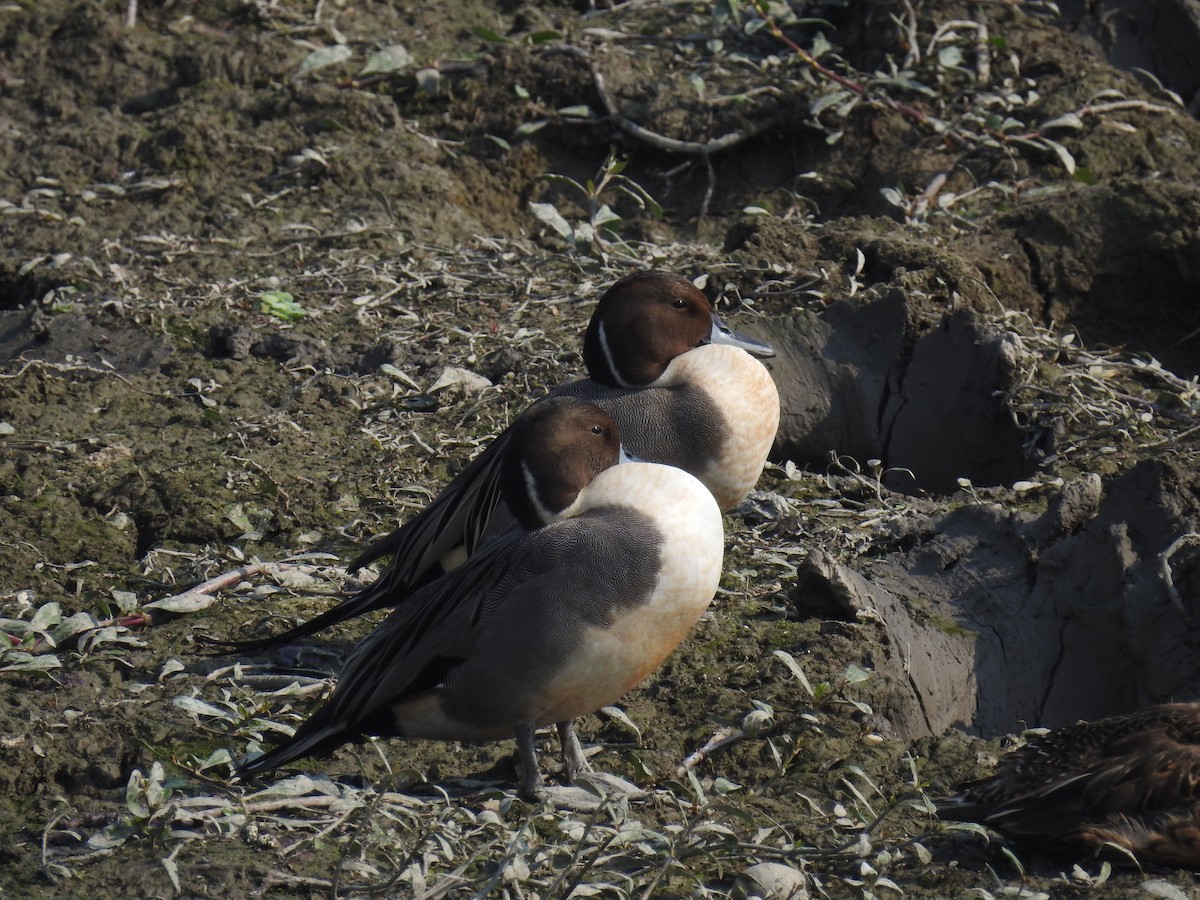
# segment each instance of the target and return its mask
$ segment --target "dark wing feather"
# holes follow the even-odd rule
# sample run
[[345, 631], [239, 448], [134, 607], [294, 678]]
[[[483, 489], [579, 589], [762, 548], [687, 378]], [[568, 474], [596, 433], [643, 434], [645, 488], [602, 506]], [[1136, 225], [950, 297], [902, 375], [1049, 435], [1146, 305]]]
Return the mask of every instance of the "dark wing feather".
[[312, 717], [302, 724], [290, 740], [239, 769], [244, 777], [276, 768], [302, 756], [329, 751], [341, 743], [363, 734], [378, 714], [425, 689], [429, 679], [421, 677], [432, 667], [444, 668], [445, 661], [468, 657], [481, 630], [486, 629], [492, 616], [521, 585], [554, 571], [577, 554], [576, 543], [589, 537], [587, 523], [568, 519], [532, 533], [516, 532], [492, 542], [486, 552], [474, 556], [457, 569], [408, 597], [405, 603], [349, 653], [332, 697]]
[[389, 578], [392, 588], [398, 590], [411, 589], [417, 579], [458, 546], [466, 546], [469, 555], [481, 541], [493, 512], [500, 501], [500, 468], [512, 429], [506, 429], [478, 456], [417, 516], [390, 534], [375, 541], [347, 567], [352, 572], [385, 555], [392, 555], [393, 559], [382, 577]]
[[223, 643], [218, 653], [251, 652], [293, 641], [368, 612], [400, 604], [413, 592], [442, 574], [440, 560], [459, 546], [465, 546], [468, 554], [473, 554], [485, 537], [501, 503], [499, 471], [510, 433], [506, 429], [477, 457], [417, 516], [389, 535], [377, 540], [349, 565], [348, 570], [353, 571], [384, 555], [393, 554], [393, 560], [375, 582], [318, 616], [278, 634], [258, 639]]
[[1096, 831], [1135, 834], [1200, 802], [1200, 709], [1192, 704], [1169, 704], [1126, 715], [1072, 726], [1041, 736], [1003, 759], [995, 776], [960, 786], [958, 794], [937, 803], [942, 818], [980, 822], [1012, 835], [1089, 843], [1088, 835]]

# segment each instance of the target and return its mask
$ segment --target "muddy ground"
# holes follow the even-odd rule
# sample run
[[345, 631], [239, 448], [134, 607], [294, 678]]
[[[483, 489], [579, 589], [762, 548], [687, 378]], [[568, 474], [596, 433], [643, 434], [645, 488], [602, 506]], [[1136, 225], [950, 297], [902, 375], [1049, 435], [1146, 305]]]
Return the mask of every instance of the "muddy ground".
[[[1045, 3], [771, 4], [766, 19], [748, 3], [459, 3], [421, 6], [366, 2], [142, 1], [131, 24], [122, 2], [0, 3], [0, 626], [12, 647], [0, 651], [0, 894], [15, 896], [722, 896], [746, 890], [744, 869], [762, 861], [802, 868], [814, 896], [1200, 896], [1195, 876], [1061, 857], [936, 822], [928, 800], [988, 770], [1013, 733], [1200, 695], [1197, 435], [1200, 427], [1200, 127], [1194, 119], [1194, 4], [1146, 4], [1171, 47], [1159, 57], [1146, 18], [1058, 18]], [[779, 444], [757, 492], [727, 519], [727, 571], [714, 607], [665, 667], [619, 706], [580, 723], [599, 765], [640, 783], [649, 795], [586, 813], [531, 807], [513, 798], [510, 746], [383, 743], [347, 749], [261, 786], [231, 783], [229, 761], [295, 725], [327, 689], [341, 657], [371, 625], [353, 622], [318, 640], [241, 660], [210, 657], [202, 639], [264, 634], [319, 611], [346, 588], [345, 560], [420, 506], [532, 398], [580, 370], [579, 337], [598, 292], [626, 271], [650, 264], [698, 277], [734, 325], [770, 338], [784, 407]], [[232, 572], [202, 595], [184, 590]]]

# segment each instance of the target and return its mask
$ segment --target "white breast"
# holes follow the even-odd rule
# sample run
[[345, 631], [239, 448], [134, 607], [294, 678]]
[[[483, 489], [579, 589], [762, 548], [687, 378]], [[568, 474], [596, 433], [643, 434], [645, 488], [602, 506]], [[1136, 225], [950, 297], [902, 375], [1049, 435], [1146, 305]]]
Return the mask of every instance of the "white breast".
[[747, 496], [759, 479], [777, 432], [780, 414], [779, 395], [769, 371], [756, 359], [740, 348], [727, 345], [704, 345], [677, 357], [655, 385], [664, 387], [685, 382], [700, 385], [709, 396], [729, 429], [728, 439], [720, 458], [698, 476], [713, 494], [722, 510], [730, 510]]
[[622, 612], [608, 629], [593, 628], [584, 633], [568, 664], [539, 690], [540, 701], [536, 724], [548, 724], [575, 718], [612, 703], [654, 671], [677, 646], [711, 602], [719, 582], [723, 553], [723, 536], [720, 511], [708, 489], [688, 473], [668, 466], [634, 463], [614, 467], [598, 475], [581, 498], [582, 509], [615, 504], [634, 507], [652, 518], [665, 538], [656, 585], [647, 602]]

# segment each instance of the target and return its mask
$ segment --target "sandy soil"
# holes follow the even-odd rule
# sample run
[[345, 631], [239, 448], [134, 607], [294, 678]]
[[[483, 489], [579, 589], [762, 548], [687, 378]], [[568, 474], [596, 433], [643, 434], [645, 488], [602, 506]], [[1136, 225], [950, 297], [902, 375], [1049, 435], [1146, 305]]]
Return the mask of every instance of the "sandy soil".
[[[1038, 4], [831, 4], [763, 21], [749, 5], [452, 3], [403, 12], [404, 4], [145, 0], [128, 28], [121, 3], [0, 3], [0, 559], [0, 744], [0, 894], [16, 896], [566, 896], [728, 896], [748, 865], [769, 860], [805, 870], [809, 891], [834, 897], [994, 895], [1024, 886], [1031, 896], [1200, 896], [1196, 878], [1054, 857], [935, 821], [927, 801], [988, 770], [1012, 733], [1200, 695], [1197, 437], [1200, 420], [1200, 127], [1164, 86], [1108, 63], [1104, 29], [1052, 17]], [[354, 583], [341, 565], [423, 503], [537, 394], [581, 370], [578, 339], [599, 291], [632, 268], [649, 264], [700, 277], [729, 320], [776, 343], [784, 425], [759, 492], [727, 519], [728, 566], [716, 604], [678, 653], [636, 693], [579, 726], [601, 765], [649, 788], [648, 798], [585, 813], [529, 807], [513, 797], [510, 746], [378, 743], [305, 763], [305, 774], [251, 787], [231, 783], [229, 761], [301, 720], [368, 622], [351, 623], [305, 645], [238, 660], [210, 657], [201, 639], [265, 634], [317, 612]], [[148, 606], [226, 572], [235, 574], [212, 592]], [[601, 183], [610, 152], [629, 164]]]

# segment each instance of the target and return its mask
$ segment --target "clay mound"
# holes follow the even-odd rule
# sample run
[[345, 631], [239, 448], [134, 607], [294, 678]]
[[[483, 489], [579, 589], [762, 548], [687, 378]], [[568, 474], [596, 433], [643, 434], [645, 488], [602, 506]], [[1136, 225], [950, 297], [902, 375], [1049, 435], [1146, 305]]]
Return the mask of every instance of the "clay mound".
[[901, 735], [913, 737], [959, 727], [986, 736], [1009, 733], [1024, 723], [1053, 726], [1120, 713], [1155, 703], [1200, 697], [1200, 632], [1195, 599], [1200, 582], [1200, 549], [1191, 541], [1200, 525], [1200, 479], [1171, 461], [1145, 460], [1105, 485], [1094, 475], [1066, 485], [1043, 514], [1019, 513], [998, 504], [973, 504], [921, 521], [896, 538], [906, 551], [863, 563], [859, 572], [840, 565], [819, 550], [810, 555], [793, 592], [800, 611], [835, 608], [848, 618], [878, 621], [886, 637], [877, 668], [890, 679], [883, 710]]
[[780, 355], [769, 363], [781, 393], [781, 423], [774, 457], [813, 467], [827, 465], [831, 456], [851, 457], [863, 466], [878, 459], [886, 471], [883, 483], [896, 491], [950, 493], [966, 478], [976, 485], [1009, 485], [1030, 475], [1043, 459], [1039, 447], [1045, 436], [1036, 428], [1020, 424], [1008, 400], [1016, 383], [1022, 349], [1017, 336], [985, 323], [972, 310], [957, 310], [934, 319], [911, 304], [904, 289], [892, 288], [871, 299], [834, 302], [821, 315], [805, 312], [760, 320], [758, 334], [771, 342]]

